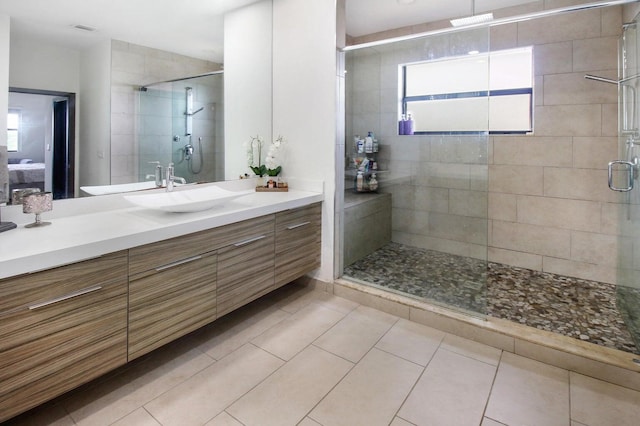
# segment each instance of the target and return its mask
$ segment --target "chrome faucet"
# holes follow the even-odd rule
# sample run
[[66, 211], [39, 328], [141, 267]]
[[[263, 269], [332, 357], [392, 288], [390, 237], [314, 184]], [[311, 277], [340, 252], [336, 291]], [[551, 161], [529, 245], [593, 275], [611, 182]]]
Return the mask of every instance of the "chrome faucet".
[[166, 172], [166, 191], [170, 192], [171, 191], [173, 190], [175, 175], [174, 177], [174, 165], [171, 161], [167, 167]]
[[175, 181], [179, 181], [180, 183], [185, 184], [187, 183], [185, 179], [181, 177], [175, 176], [174, 172], [175, 172], [174, 166], [173, 162], [169, 163], [169, 164], [166, 169], [166, 191], [170, 192], [171, 191], [173, 190]]
[[155, 180], [155, 184], [158, 188], [163, 186], [162, 171], [162, 166], [159, 161], [150, 161], [149, 164], [156, 164], [155, 170], [155, 174], [153, 175], [147, 175], [146, 178], [151, 178], [152, 176]]

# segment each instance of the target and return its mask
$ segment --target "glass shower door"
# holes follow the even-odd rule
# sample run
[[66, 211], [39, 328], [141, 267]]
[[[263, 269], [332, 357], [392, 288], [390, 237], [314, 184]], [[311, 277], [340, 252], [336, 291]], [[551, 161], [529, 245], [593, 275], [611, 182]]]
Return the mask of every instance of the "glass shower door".
[[619, 45], [619, 73], [618, 96], [619, 110], [618, 160], [609, 163], [608, 179], [609, 188], [619, 193], [618, 214], [618, 225], [619, 229], [616, 286], [616, 298], [617, 306], [630, 332], [636, 346], [640, 350], [640, 182], [639, 178], [640, 168], [640, 115], [638, 109], [638, 93], [640, 89], [638, 40], [639, 34], [636, 21], [624, 25]]
[[[343, 276], [347, 279], [483, 317], [487, 312], [488, 193], [489, 93], [489, 28], [484, 27], [365, 47], [347, 52], [345, 86], [346, 110]], [[456, 63], [469, 60], [485, 64], [456, 76], [451, 76]], [[378, 147], [367, 149], [366, 140], [369, 133], [378, 140]], [[378, 180], [374, 189], [367, 185], [367, 178], [374, 173]], [[412, 123], [407, 132], [406, 122]]]

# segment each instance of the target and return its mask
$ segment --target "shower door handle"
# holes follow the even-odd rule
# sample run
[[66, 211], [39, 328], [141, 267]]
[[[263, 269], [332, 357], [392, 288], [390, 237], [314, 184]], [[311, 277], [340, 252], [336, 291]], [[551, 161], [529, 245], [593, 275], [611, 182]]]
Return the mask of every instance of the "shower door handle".
[[[608, 185], [611, 190], [619, 192], [627, 192], [631, 191], [634, 187], [634, 182], [637, 170], [639, 165], [638, 158], [634, 157], [633, 161], [616, 160], [608, 163]], [[627, 180], [626, 187], [616, 187], [613, 182], [613, 167], [616, 165], [622, 165], [626, 167], [624, 171], [627, 175]]]

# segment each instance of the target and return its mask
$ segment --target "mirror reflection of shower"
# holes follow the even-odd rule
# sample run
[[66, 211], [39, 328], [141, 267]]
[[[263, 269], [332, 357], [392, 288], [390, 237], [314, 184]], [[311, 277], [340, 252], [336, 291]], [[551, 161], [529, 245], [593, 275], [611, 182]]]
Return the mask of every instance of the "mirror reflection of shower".
[[224, 180], [224, 131], [223, 116], [224, 112], [223, 85], [223, 73], [219, 71], [192, 77], [157, 83], [145, 86], [145, 91], [139, 92], [137, 141], [139, 155], [138, 168], [139, 178], [143, 180], [147, 174], [151, 174], [148, 161], [157, 161], [164, 165], [174, 162], [176, 176], [183, 177], [188, 183]]
[[194, 147], [191, 142], [193, 127], [193, 116], [204, 110], [204, 106], [201, 107], [194, 111], [193, 100], [193, 87], [185, 87], [186, 95], [185, 127], [185, 136], [189, 137], [189, 142], [183, 148], [183, 154], [182, 161], [187, 161], [190, 170], [192, 174], [198, 174], [202, 171], [203, 163], [202, 141], [202, 137], [198, 137], [199, 147], [199, 156], [200, 162], [196, 172], [193, 165]]

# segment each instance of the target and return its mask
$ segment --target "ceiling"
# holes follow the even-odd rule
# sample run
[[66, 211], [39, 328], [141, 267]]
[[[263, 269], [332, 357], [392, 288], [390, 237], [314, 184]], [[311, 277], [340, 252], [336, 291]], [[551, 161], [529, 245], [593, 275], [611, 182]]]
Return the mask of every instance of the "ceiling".
[[[217, 62], [223, 62], [223, 17], [226, 12], [260, 0], [28, 0], [0, 0], [0, 13], [11, 16], [11, 33], [32, 39], [45, 39], [52, 43], [79, 49], [105, 39], [115, 39]], [[411, 0], [346, 0], [347, 33], [354, 37], [400, 27], [455, 17], [460, 17], [529, 2], [533, 0], [416, 0], [408, 4], [401, 4]], [[93, 28], [92, 32], [75, 28], [76, 24]]]

